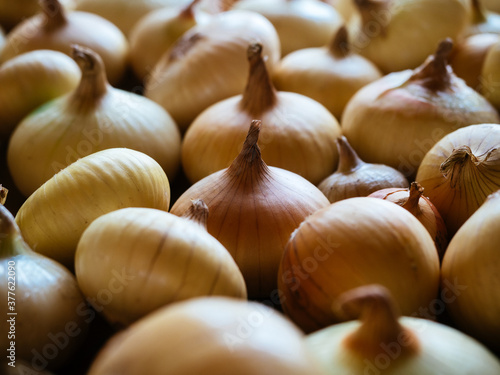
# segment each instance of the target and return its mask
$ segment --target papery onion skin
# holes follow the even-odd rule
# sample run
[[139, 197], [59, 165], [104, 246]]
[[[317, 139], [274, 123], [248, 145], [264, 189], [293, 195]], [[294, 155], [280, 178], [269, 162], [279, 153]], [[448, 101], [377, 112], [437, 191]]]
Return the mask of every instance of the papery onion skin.
[[143, 374], [145, 370], [150, 375], [174, 374], [179, 375], [207, 374], [228, 375], [269, 375], [276, 374], [299, 375], [323, 375], [304, 347], [303, 334], [278, 312], [262, 304], [219, 297], [209, 297], [180, 302], [162, 309], [148, 316], [110, 340], [98, 354], [88, 373], [90, 375], [104, 375], [111, 374], [132, 375]]
[[496, 124], [476, 124], [455, 131], [449, 134], [437, 143], [426, 155], [417, 173], [417, 181], [424, 187], [426, 196], [432, 201], [441, 215], [447, 227], [450, 239], [460, 227], [480, 206], [489, 194], [500, 189], [500, 150], [498, 146], [500, 142], [500, 126]]
[[210, 22], [194, 27], [187, 32], [163, 55], [146, 81], [145, 88], [145, 95], [163, 106], [172, 116], [181, 129], [185, 130], [198, 114], [216, 102], [241, 93], [245, 89], [248, 73], [248, 63], [246, 59], [246, 51], [250, 43], [260, 43], [263, 47], [263, 51], [268, 67], [271, 71], [280, 58], [280, 44], [278, 36], [272, 24], [262, 16], [252, 12], [231, 10], [212, 17]]
[[114, 211], [99, 217], [85, 230], [78, 244], [75, 259], [75, 268], [77, 279], [82, 291], [90, 300], [99, 302], [99, 294], [116, 276], [116, 272], [127, 274], [127, 280], [120, 293], [115, 294], [110, 302], [99, 309], [110, 323], [120, 326], [126, 326], [167, 304], [202, 296], [223, 296], [246, 299], [246, 289], [243, 277], [235, 262], [225, 248], [202, 227], [197, 223], [186, 218], [181, 218], [164, 211], [146, 208], [132, 207]]
[[2, 115], [0, 121], [0, 137], [7, 138], [19, 122], [34, 109], [48, 101], [72, 91], [77, 87], [81, 77], [81, 72], [75, 61], [61, 52], [49, 50], [36, 50], [14, 57], [0, 66], [0, 111]]
[[157, 162], [141, 152], [123, 148], [104, 150], [80, 159], [55, 175], [29, 197], [20, 208], [16, 216], [16, 221], [20, 228], [27, 243], [36, 251], [59, 261], [72, 269], [74, 264], [74, 254], [81, 234], [92, 221], [105, 213], [126, 207], [149, 207], [167, 211], [170, 203], [170, 188], [168, 178]]
[[459, 284], [459, 289], [452, 299], [447, 300], [447, 309], [454, 323], [463, 331], [479, 340], [498, 353], [498, 339], [500, 335], [500, 323], [498, 319], [500, 312], [500, 268], [498, 260], [498, 245], [500, 241], [500, 191], [494, 192], [488, 198], [470, 218], [465, 222], [452, 239], [443, 260], [442, 271], [442, 287]]
[[[420, 222], [406, 210], [392, 203], [370, 197], [357, 197], [340, 201], [316, 212], [304, 220], [290, 238], [285, 248], [278, 275], [278, 287], [283, 310], [298, 326], [308, 333], [341, 321], [342, 317], [332, 311], [331, 304], [341, 293], [355, 287], [375, 283], [384, 285], [392, 294], [403, 315], [422, 314], [422, 308], [430, 305], [437, 296], [439, 284], [439, 258], [432, 238]], [[428, 318], [433, 317], [427, 310]]]

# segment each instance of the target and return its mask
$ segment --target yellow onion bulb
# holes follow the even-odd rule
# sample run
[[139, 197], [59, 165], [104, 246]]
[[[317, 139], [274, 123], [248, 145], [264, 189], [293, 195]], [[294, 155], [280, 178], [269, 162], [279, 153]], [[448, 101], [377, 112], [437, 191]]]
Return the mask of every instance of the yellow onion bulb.
[[380, 198], [399, 205], [406, 209], [416, 217], [424, 226], [434, 240], [440, 258], [441, 260], [448, 245], [448, 238], [446, 226], [441, 216], [436, 208], [428, 198], [423, 195], [424, 189], [416, 182], [412, 182], [410, 188], [400, 189], [402, 188], [387, 188], [376, 191], [370, 194], [369, 197]]
[[43, 105], [26, 117], [16, 128], [9, 141], [7, 159], [10, 172], [17, 187], [25, 196], [29, 195], [60, 170], [82, 157], [104, 149], [119, 147], [125, 147], [146, 153], [159, 163], [172, 180], [177, 171], [180, 163], [180, 151], [181, 143], [179, 131], [171, 116], [158, 104], [140, 95], [111, 87], [106, 78], [102, 60], [94, 51], [80, 46], [74, 46], [73, 56], [82, 68], [82, 77], [76, 89]]
[[441, 42], [435, 54], [431, 56], [418, 68], [389, 74], [359, 90], [349, 102], [341, 119], [342, 131], [362, 160], [371, 163], [379, 163], [388, 165], [399, 170], [409, 177], [413, 179], [422, 160], [432, 146], [444, 136], [459, 128], [478, 123], [500, 123], [500, 117], [495, 109], [484, 97], [468, 86], [451, 71], [448, 61], [453, 45], [448, 39]]
[[248, 63], [246, 57], [246, 52], [249, 44], [260, 43], [263, 47], [263, 53], [268, 67], [271, 71], [280, 58], [280, 43], [276, 31], [270, 22], [262, 15], [250, 11], [231, 10], [212, 16], [208, 22], [197, 25], [186, 32], [159, 60], [145, 84], [145, 96], [162, 105], [172, 116], [181, 129], [185, 130], [198, 114], [211, 105], [226, 98], [243, 93], [246, 84], [248, 73]]
[[[15, 1], [7, 0], [0, 0], [0, 26], [4, 27], [8, 31], [25, 19], [34, 15], [40, 10], [39, 0], [19, 0]], [[74, 9], [74, 0], [60, 0], [61, 5], [63, 5], [65, 9]]]
[[498, 41], [494, 44], [493, 44], [486, 54], [480, 76], [481, 84], [480, 91], [492, 104], [496, 109], [500, 111], [500, 41]]
[[344, 320], [331, 309], [332, 303], [344, 292], [353, 288], [374, 283], [380, 284], [389, 289], [403, 315], [415, 314], [421, 317], [434, 318], [429, 308], [437, 296], [439, 286], [440, 268], [438, 255], [433, 240], [426, 229], [411, 213], [395, 204], [371, 197], [356, 197], [337, 202], [317, 211], [305, 219], [291, 236], [287, 244], [282, 258], [278, 275], [278, 287], [283, 310], [297, 325], [307, 332], [314, 331]]
[[[131, 207], [114, 211], [99, 217], [84, 231], [78, 244], [75, 259], [75, 269], [78, 283], [84, 295], [96, 304], [96, 308], [111, 323], [118, 326], [127, 326], [164, 305], [201, 296], [223, 296], [246, 299], [246, 289], [243, 277], [237, 265], [227, 250], [205, 230], [208, 209], [202, 201], [194, 201], [189, 217], [179, 217], [164, 211], [148, 208]], [[117, 285], [112, 299], [102, 295], [101, 291], [113, 283]], [[125, 275], [123, 282], [117, 278], [117, 274]]]
[[418, 67], [435, 49], [436, 45], [445, 38], [458, 39], [463, 35], [469, 23], [471, 9], [469, 0], [406, 0], [402, 1], [382, 0], [356, 0], [357, 12], [350, 20], [348, 24], [349, 31], [352, 36], [351, 43], [353, 50], [375, 63], [381, 70], [385, 74]]
[[481, 205], [490, 193], [500, 189], [500, 150], [498, 146], [500, 139], [500, 126], [496, 124], [476, 124], [455, 131], [449, 134], [437, 143], [426, 155], [417, 173], [417, 180], [425, 190], [426, 195], [436, 207], [443, 219], [447, 227], [449, 237], [453, 236], [461, 226]]
[[452, 320], [461, 330], [479, 340], [498, 353], [498, 338], [500, 334], [500, 325], [498, 319], [500, 312], [500, 267], [498, 261], [498, 245], [500, 241], [500, 193], [497, 189], [495, 193], [490, 194], [486, 200], [472, 216], [465, 222], [452, 239], [445, 254], [442, 267], [442, 288], [452, 283], [459, 284], [460, 288], [454, 297], [447, 300], [447, 309]]
[[277, 92], [271, 83], [262, 54], [262, 47], [259, 43], [248, 46], [248, 59], [251, 66], [247, 85], [243, 94], [226, 99], [211, 106], [202, 112], [190, 125], [184, 137], [182, 145], [182, 163], [184, 171], [191, 182], [195, 182], [215, 172], [228, 167], [237, 156], [248, 132], [248, 124], [254, 119], [260, 119], [263, 124], [259, 138], [259, 146], [262, 151], [262, 157], [266, 164], [288, 170], [298, 174], [315, 184], [319, 182], [333, 171], [337, 163], [338, 157], [334, 141], [341, 133], [340, 125], [327, 109], [319, 103], [303, 95], [287, 92]]
[[113, 148], [94, 153], [78, 160], [56, 174], [32, 194], [17, 211], [16, 220], [26, 241], [35, 251], [58, 261], [70, 268], [74, 267], [74, 254], [81, 235], [93, 220], [106, 213], [125, 207], [146, 207], [167, 211], [170, 203], [170, 188], [168, 179], [159, 164], [150, 157], [140, 152], [123, 148]]
[[46, 102], [63, 95], [73, 90], [77, 87], [81, 77], [80, 69], [73, 59], [61, 52], [49, 50], [36, 50], [24, 53], [11, 59], [0, 66], [0, 111], [2, 115], [0, 119], [0, 137], [7, 138], [20, 121], [33, 110]]
[[342, 17], [345, 22], [348, 22], [352, 16], [357, 12], [355, 3], [351, 0], [322, 0], [332, 6], [333, 6]]
[[9, 32], [6, 45], [0, 53], [0, 64], [22, 53], [38, 49], [48, 49], [55, 50], [71, 55], [71, 44], [78, 44], [91, 49], [100, 55], [103, 60], [107, 75], [112, 84], [117, 84], [124, 75], [128, 59], [128, 41], [121, 31], [113, 24], [101, 17], [91, 13], [70, 10], [66, 11], [59, 0], [40, 0], [41, 11], [35, 15], [26, 19]]
[[223, 297], [200, 297], [165, 307], [149, 315], [115, 336], [101, 349], [89, 370], [88, 375], [102, 375], [109, 374], [134, 375], [138, 374], [161, 375], [165, 374], [188, 375], [196, 374], [239, 375], [283, 374], [292, 375], [319, 375], [323, 374], [304, 346], [303, 333], [279, 312], [261, 303], [244, 301]]
[[[401, 316], [389, 291], [380, 285], [367, 285], [350, 290], [342, 294], [335, 303], [335, 309], [348, 318], [356, 320], [330, 326], [306, 336], [306, 344], [311, 353], [321, 364], [326, 375], [371, 374], [398, 375], [432, 375], [436, 374], [461, 375], [476, 373], [492, 375], [500, 373], [500, 361], [485, 346], [458, 330], [437, 322], [411, 317]], [[451, 292], [446, 289], [446, 296]]]
[[267, 298], [276, 288], [276, 276], [284, 247], [291, 233], [307, 216], [329, 204], [327, 198], [311, 183], [295, 173], [276, 167], [268, 167], [262, 159], [260, 149], [257, 144], [261, 125], [260, 121], [256, 120], [252, 122], [241, 152], [229, 167], [209, 175], [193, 185], [180, 196], [171, 209], [171, 214], [182, 215], [189, 207], [191, 198], [202, 199], [208, 206], [210, 213], [207, 223], [207, 231], [221, 242], [231, 254], [242, 271], [250, 298]]

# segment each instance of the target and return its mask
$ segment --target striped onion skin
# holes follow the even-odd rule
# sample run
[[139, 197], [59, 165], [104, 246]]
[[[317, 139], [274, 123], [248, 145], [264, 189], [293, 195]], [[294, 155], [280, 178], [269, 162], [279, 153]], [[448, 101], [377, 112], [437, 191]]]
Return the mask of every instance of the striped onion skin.
[[[90, 301], [94, 301], [95, 307], [113, 324], [126, 326], [149, 313], [167, 304], [196, 297], [216, 295], [246, 299], [246, 289], [243, 277], [236, 263], [223, 245], [207, 232], [205, 228], [193, 220], [156, 209], [132, 207], [118, 210], [99, 217], [84, 232], [78, 245], [75, 261], [75, 269], [80, 288]], [[113, 283], [119, 285], [109, 302], [101, 293]], [[117, 273], [122, 275], [123, 279], [117, 280]]]
[[85, 228], [95, 219], [104, 214], [121, 208], [134, 206], [155, 208], [167, 211], [170, 203], [170, 191], [169, 180], [161, 167], [155, 160], [141, 152], [123, 148], [115, 148], [101, 151], [80, 159], [55, 175], [32, 194], [19, 209], [16, 219], [25, 240], [33, 250], [52, 258], [73, 269], [74, 254], [79, 239]]

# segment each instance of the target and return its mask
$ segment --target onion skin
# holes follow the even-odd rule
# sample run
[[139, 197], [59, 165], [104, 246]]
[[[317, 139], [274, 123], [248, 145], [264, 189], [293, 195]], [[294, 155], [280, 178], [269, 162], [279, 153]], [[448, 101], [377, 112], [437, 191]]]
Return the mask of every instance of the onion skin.
[[167, 211], [170, 203], [170, 189], [168, 179], [158, 163], [148, 156], [140, 152], [127, 149], [107, 149], [80, 159], [58, 173], [32, 194], [20, 208], [16, 216], [16, 221], [20, 228], [27, 243], [37, 252], [57, 260], [72, 269], [74, 265], [74, 254], [81, 235], [87, 226], [96, 218], [108, 212], [122, 208], [136, 206], [154, 208]]
[[278, 287], [283, 310], [294, 322], [306, 332], [311, 332], [343, 320], [341, 316], [332, 311], [331, 304], [342, 293], [355, 287], [375, 283], [383, 285], [390, 290], [402, 315], [423, 314], [421, 307], [428, 306], [436, 298], [439, 285], [439, 258], [433, 241], [426, 229], [412, 214], [397, 205], [375, 198], [357, 197], [340, 201], [316, 212], [304, 220], [290, 238], [282, 258], [278, 275]]
[[441, 215], [447, 227], [448, 235], [450, 239], [461, 226], [480, 206], [489, 194], [500, 188], [500, 150], [498, 146], [500, 139], [500, 126], [496, 124], [476, 124], [454, 131], [438, 142], [427, 154], [423, 160], [417, 174], [417, 180], [425, 190], [427, 196], [435, 206]]
[[164, 308], [146, 317], [110, 340], [100, 352], [91, 367], [87, 375], [101, 375], [110, 374], [133, 375], [143, 374], [156, 375], [172, 374], [181, 375], [204, 374], [231, 375], [271, 375], [276, 374], [299, 375], [323, 375], [304, 347], [302, 332], [279, 313], [260, 303], [239, 301], [234, 299], [218, 297], [192, 299]]
[[220, 243], [207, 233], [206, 229], [193, 220], [179, 217], [163, 211], [148, 208], [130, 207], [111, 212], [96, 219], [84, 232], [78, 244], [75, 259], [75, 268], [77, 279], [83, 293], [92, 301], [99, 301], [100, 291], [106, 288], [121, 270], [127, 276], [121, 292], [113, 295], [113, 299], [105, 305], [97, 307], [109, 322], [118, 326], [126, 326], [167, 304], [202, 296], [223, 296], [246, 299], [246, 289], [243, 277], [232, 257]]
[[500, 70], [499, 66], [500, 62], [500, 40], [493, 45], [491, 47], [486, 54], [480, 77], [481, 81], [481, 86], [480, 91], [496, 109], [500, 111], [500, 89], [499, 85], [500, 77]]
[[459, 291], [447, 303], [447, 308], [454, 323], [463, 331], [479, 340], [498, 353], [498, 338], [500, 334], [500, 324], [498, 318], [500, 314], [500, 277], [498, 257], [498, 245], [500, 241], [500, 217], [499, 212], [500, 196], [498, 191], [492, 194], [488, 198], [479, 208], [462, 226], [451, 240], [443, 260], [442, 271], [442, 281], [443, 287], [452, 283], [461, 285]]
[[[39, 0], [18, 0], [14, 1], [8, 0], [0, 0], [0, 26], [3, 26], [6, 30], [10, 30], [26, 18], [33, 16], [40, 10], [40, 5]], [[60, 2], [64, 7], [64, 8], [69, 10], [74, 8], [73, 0], [60, 0]]]

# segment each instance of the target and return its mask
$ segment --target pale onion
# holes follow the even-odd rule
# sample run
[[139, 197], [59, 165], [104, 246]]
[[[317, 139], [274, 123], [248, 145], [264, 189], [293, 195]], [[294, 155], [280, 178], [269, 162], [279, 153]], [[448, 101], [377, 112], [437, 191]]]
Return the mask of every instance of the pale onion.
[[325, 2], [329, 4], [334, 7], [341, 16], [345, 22], [350, 20], [352, 16], [356, 13], [356, 8], [355, 4], [353, 0], [323, 0], [323, 2]]
[[441, 260], [448, 244], [448, 239], [446, 226], [442, 218], [437, 209], [428, 198], [423, 195], [424, 191], [423, 187], [416, 182], [412, 182], [409, 189], [389, 188], [379, 190], [370, 194], [369, 197], [381, 198], [399, 205], [407, 210], [415, 216], [424, 226], [434, 240], [440, 258]]
[[298, 174], [315, 184], [330, 174], [336, 166], [338, 158], [334, 141], [341, 133], [340, 125], [327, 109], [317, 102], [305, 96], [289, 92], [277, 92], [271, 83], [262, 54], [262, 45], [253, 43], [248, 49], [248, 59], [251, 66], [247, 85], [243, 94], [220, 101], [203, 111], [189, 126], [182, 143], [182, 161], [184, 172], [192, 183], [212, 173], [228, 167], [237, 156], [248, 132], [248, 125], [254, 118], [263, 122], [259, 144], [262, 150], [262, 159], [269, 165], [289, 170]]
[[462, 79], [471, 87], [480, 92], [482, 91], [482, 87], [485, 83], [481, 77], [481, 74], [485, 59], [488, 52], [492, 46], [500, 42], [500, 35], [496, 34], [482, 33], [470, 36], [459, 41], [455, 47], [450, 58], [450, 64], [452, 67], [455, 74]]
[[130, 32], [129, 40], [130, 42], [130, 61], [135, 74], [143, 80], [150, 73], [160, 58], [171, 46], [178, 39], [188, 30], [197, 24], [208, 20], [209, 14], [197, 10], [196, 6], [199, 0], [192, 0], [189, 4], [183, 7], [165, 7], [149, 13], [140, 19]]
[[233, 9], [241, 9], [256, 12], [265, 16], [273, 25], [278, 33], [281, 45], [281, 55], [284, 56], [291, 52], [304, 48], [324, 46], [332, 38], [335, 32], [342, 24], [343, 20], [339, 13], [331, 5], [319, 1], [301, 0], [240, 0], [235, 3]]
[[277, 66], [273, 75], [273, 81], [279, 90], [299, 93], [309, 97], [323, 104], [335, 117], [340, 119], [345, 106], [352, 96], [361, 88], [371, 82], [381, 78], [381, 73], [372, 62], [350, 50], [346, 28], [342, 26], [331, 40], [328, 46], [317, 48], [307, 48], [293, 52], [283, 58]]
[[426, 195], [436, 207], [445, 222], [450, 238], [460, 227], [481, 205], [488, 195], [500, 188], [500, 126], [496, 124], [478, 124], [466, 127], [449, 134], [438, 142], [426, 155], [419, 168], [416, 179], [424, 188]]
[[8, 138], [17, 124], [28, 114], [42, 104], [73, 90], [77, 87], [81, 77], [80, 69], [74, 60], [61, 52], [50, 50], [37, 50], [21, 54], [11, 59], [0, 66], [0, 137]]
[[[0, 26], [2, 26], [9, 30], [25, 19], [34, 15], [40, 10], [39, 0], [0, 0]], [[74, 0], [59, 0], [65, 9], [72, 9]]]
[[326, 375], [380, 374], [389, 375], [464, 375], [475, 374], [494, 375], [500, 373], [500, 361], [485, 347], [475, 340], [454, 328], [433, 321], [401, 316], [389, 291], [380, 285], [370, 285], [353, 289], [342, 294], [336, 302], [336, 308], [350, 319], [357, 320], [331, 326], [307, 336], [305, 345], [322, 365]]
[[491, 11], [495, 12], [500, 13], [500, 3], [496, 0], [482, 0], [482, 3], [485, 8]]
[[151, 314], [115, 336], [100, 350], [87, 375], [107, 375], [111, 374], [130, 375], [162, 375], [166, 374], [185, 375], [203, 374], [232, 375], [268, 375], [275, 374], [298, 375], [322, 375], [311, 355], [305, 348], [303, 333], [279, 312], [261, 303], [244, 301], [222, 297], [204, 297], [176, 303]]
[[74, 254], [81, 235], [91, 222], [103, 214], [125, 207], [139, 207], [154, 208], [167, 211], [170, 203], [170, 188], [168, 178], [158, 163], [148, 156], [140, 152], [123, 148], [117, 148], [101, 151], [79, 159], [56, 174], [30, 196], [19, 209], [16, 216], [16, 221], [20, 228], [27, 243], [36, 251], [52, 258], [72, 268], [74, 264]]
[[390, 290], [403, 315], [415, 314], [421, 316], [427, 312], [421, 310], [431, 304], [437, 296], [439, 284], [439, 259], [433, 240], [426, 229], [411, 213], [395, 204], [376, 198], [356, 197], [336, 202], [314, 213], [303, 221], [287, 243], [278, 274], [278, 285], [283, 311], [306, 332], [320, 329], [344, 319], [331, 309], [331, 305], [341, 293], [356, 287], [374, 283], [381, 284]]
[[470, 13], [470, 0], [404, 0], [400, 1], [384, 0], [355, 0], [358, 11], [351, 19], [348, 25], [350, 33], [352, 49], [375, 63], [384, 73], [388, 73], [408, 69], [414, 69], [424, 61], [426, 57], [432, 53], [439, 42], [446, 38], [457, 39], [462, 35], [469, 23]]
[[[75, 256], [75, 270], [79, 286], [86, 297], [95, 304], [96, 310], [101, 312], [112, 325], [127, 326], [162, 306], [175, 302], [202, 296], [225, 296], [245, 299], [247, 295], [244, 279], [237, 265], [227, 250], [212, 236], [206, 230], [206, 221], [208, 214], [208, 209], [202, 201], [194, 201], [188, 216], [179, 217], [164, 211], [148, 208], [124, 208], [104, 215], [94, 220], [81, 236]], [[110, 300], [102, 296], [101, 292], [116, 279], [116, 272], [122, 272], [127, 275], [127, 282], [123, 284]]]
[[478, 123], [499, 123], [500, 119], [497, 112], [486, 99], [455, 76], [448, 64], [448, 57], [452, 49], [452, 41], [446, 40], [441, 42], [435, 54], [431, 56], [417, 69], [393, 73], [369, 84], [356, 93], [346, 107], [341, 122], [343, 133], [362, 159], [368, 162], [386, 164], [403, 172], [406, 176], [413, 177], [421, 161], [427, 152], [437, 141], [447, 134], [459, 128]]
[[386, 165], [366, 163], [360, 159], [345, 137], [342, 136], [336, 139], [339, 156], [339, 163], [336, 171], [321, 182], [318, 187], [325, 195], [331, 203], [341, 200], [354, 197], [367, 196], [371, 193], [384, 188], [395, 187], [407, 187], [409, 183], [405, 176], [397, 170]]
[[498, 254], [500, 239], [500, 190], [491, 194], [473, 215], [465, 222], [452, 239], [443, 260], [442, 271], [442, 279], [443, 287], [450, 283], [455, 282], [463, 286], [454, 299], [447, 301], [447, 308], [453, 321], [460, 329], [478, 339], [498, 352], [499, 348], [498, 343], [500, 335], [500, 323], [498, 319], [500, 315], [500, 265], [498, 261]]
[[107, 81], [102, 60], [94, 51], [78, 46], [74, 46], [73, 56], [82, 69], [82, 78], [78, 87], [73, 91], [49, 102], [26, 117], [17, 127], [11, 137], [8, 148], [8, 166], [17, 187], [26, 197], [56, 173], [79, 158], [101, 150], [117, 147], [126, 147], [146, 153], [159, 163], [172, 180], [180, 164], [180, 153], [181, 143], [179, 130], [171, 117], [160, 105], [140, 95], [111, 87]]
[[481, 86], [480, 91], [500, 112], [500, 41], [498, 41], [487, 52], [481, 72]]
[[248, 63], [246, 57], [246, 51], [250, 43], [260, 43], [263, 47], [263, 54], [268, 67], [272, 70], [280, 58], [280, 45], [278, 36], [272, 24], [262, 15], [246, 11], [231, 10], [212, 16], [208, 22], [195, 26], [186, 32], [160, 59], [145, 84], [145, 95], [163, 106], [173, 117], [181, 129], [186, 129], [198, 114], [211, 105], [219, 101], [242, 93], [246, 84], [248, 72]]
[[26, 19], [14, 28], [7, 36], [7, 43], [0, 54], [0, 64], [22, 53], [38, 49], [47, 49], [56, 50], [71, 55], [71, 44], [78, 44], [91, 49], [100, 55], [104, 62], [108, 78], [112, 84], [117, 84], [124, 74], [128, 58], [128, 43], [126, 38], [116, 26], [101, 17], [87, 12], [71, 11], [65, 11], [58, 0], [41, 0], [40, 3], [42, 11], [35, 15]]
[[118, 27], [125, 35], [129, 36], [132, 29], [141, 18], [149, 13], [162, 8], [171, 8], [186, 4], [190, 0], [108, 0], [104, 1], [100, 0], [73, 0], [75, 10], [87, 12], [96, 14], [108, 20]]
[[276, 287], [276, 276], [284, 247], [291, 233], [307, 216], [329, 204], [328, 200], [314, 185], [295, 173], [279, 168], [267, 166], [262, 159], [260, 149], [257, 144], [261, 123], [256, 120], [252, 122], [241, 152], [233, 162], [230, 167], [214, 173], [197, 182], [181, 195], [171, 209], [172, 214], [181, 215], [190, 207], [190, 199], [195, 198], [203, 199], [210, 211], [207, 226], [208, 232], [220, 241], [229, 251], [242, 271], [250, 298], [266, 298]]
[[465, 34], [467, 36], [479, 34], [484, 33], [489, 33], [500, 34], [500, 14], [499, 14], [486, 10], [479, 0], [471, 0], [472, 6], [472, 17], [471, 24], [469, 25]]
[[2, 361], [13, 362], [16, 366], [16, 361], [22, 359], [39, 367], [34, 369], [57, 368], [75, 356], [80, 345], [84, 342], [88, 328], [83, 311], [87, 308], [75, 278], [65, 267], [53, 260], [32, 251], [23, 238], [13, 216], [4, 206], [0, 204], [0, 293], [3, 297], [0, 329], [3, 334], [0, 346], [4, 357]]

